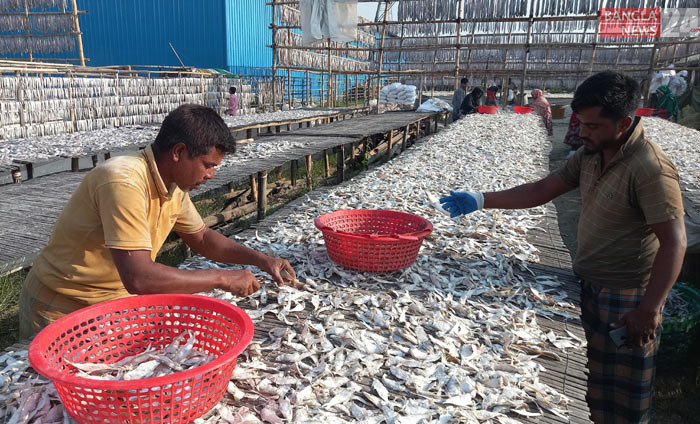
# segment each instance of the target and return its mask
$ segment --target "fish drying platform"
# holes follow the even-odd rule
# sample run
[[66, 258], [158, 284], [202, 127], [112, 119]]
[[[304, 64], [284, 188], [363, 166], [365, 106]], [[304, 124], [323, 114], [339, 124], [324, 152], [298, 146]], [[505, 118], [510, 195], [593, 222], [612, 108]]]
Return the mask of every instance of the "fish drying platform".
[[[15, 140], [7, 140], [20, 152], [5, 157], [0, 149], [0, 185], [13, 182], [12, 171], [20, 171], [22, 180], [28, 180], [53, 173], [68, 171], [74, 172], [95, 166], [99, 161], [143, 148], [153, 140], [159, 129], [159, 124], [142, 124], [83, 132]], [[284, 127], [288, 132], [294, 128], [311, 127], [356, 117], [370, 112], [368, 107], [350, 107], [325, 110], [284, 111], [253, 115], [244, 115], [232, 117], [225, 116], [225, 120], [235, 139], [242, 141], [252, 141], [254, 136], [268, 135], [281, 132]], [[65, 142], [69, 139], [79, 139], [78, 146], [72, 145], [67, 149], [61, 144], [76, 144]], [[289, 116], [290, 112], [299, 116]], [[46, 149], [47, 143], [52, 148]], [[33, 149], [40, 153], [32, 153]]]
[[[570, 402], [558, 410], [565, 415], [560, 416], [543, 409], [542, 414], [535, 417], [527, 417], [511, 414], [510, 417], [521, 422], [568, 423], [589, 423], [588, 412], [584, 398], [586, 382], [585, 369], [585, 358], [581, 349], [571, 349], [566, 351], [558, 351], [554, 356], [540, 355], [535, 361], [545, 368], [539, 375], [539, 381], [547, 385], [568, 398]], [[561, 284], [561, 291], [566, 291], [573, 299], [578, 295], [577, 282], [571, 271], [569, 253], [561, 240], [557, 230], [556, 214], [553, 206], [549, 205], [538, 225], [539, 231], [528, 231], [527, 240], [539, 250], [539, 263], [528, 263], [528, 269], [513, 269], [517, 276], [555, 276]], [[287, 367], [283, 359], [292, 356], [300, 351], [292, 345], [285, 345], [270, 352], [264, 351], [269, 349], [270, 335], [304, 322], [316, 312], [308, 301], [301, 310], [296, 309], [285, 316], [280, 317], [267, 313], [263, 321], [259, 315], [255, 318], [256, 328], [254, 342], [258, 347], [249, 351], [255, 350], [265, 352], [257, 359], [259, 363], [275, 371]], [[257, 223], [250, 229], [236, 236], [237, 239], [249, 240], [252, 244], [261, 239], [261, 244], [253, 247], [260, 249], [269, 244], [269, 238], [280, 232], [276, 224], [290, 220], [294, 212], [303, 211], [308, 202], [321, 198], [334, 191], [344, 192], [349, 183], [354, 183], [354, 179], [337, 186], [313, 191], [309, 195], [292, 202], [276, 213]], [[331, 143], [326, 137], [305, 136], [294, 142], [294, 134], [261, 138], [258, 143], [245, 143], [252, 145], [274, 144], [292, 140], [293, 154], [272, 154], [265, 168], [278, 166], [287, 163], [295, 157], [300, 158], [315, 150], [310, 146], [293, 144], [311, 140], [315, 142]], [[544, 318], [537, 315], [537, 321], [543, 332], [568, 333], [583, 340], [583, 333], [577, 318]], [[365, 124], [354, 127], [358, 133], [346, 134], [353, 137], [344, 137], [343, 130], [337, 128], [335, 145], [329, 143], [327, 149], [334, 149], [336, 154], [341, 154], [345, 150], [339, 146], [352, 146], [353, 153], [367, 130], [369, 119], [357, 118], [357, 123], [364, 120]], [[378, 387], [385, 387], [372, 379], [364, 377], [357, 382], [358, 396], [375, 393]], [[219, 405], [243, 406], [262, 406], [267, 400], [263, 397], [256, 400], [246, 399], [237, 402], [227, 394]], [[389, 129], [392, 134], [398, 128], [405, 128], [420, 119], [420, 115], [407, 115], [401, 125], [396, 125], [402, 118], [403, 114], [397, 114], [393, 117], [394, 127]], [[382, 296], [385, 290], [366, 288], [351, 288], [356, 296]], [[263, 308], [255, 298], [238, 301], [238, 305], [251, 312]], [[381, 179], [388, 178], [392, 171], [384, 166], [378, 171], [371, 171], [371, 175], [359, 178], [366, 180], [370, 178]], [[391, 397], [405, 396], [418, 402], [439, 401], [436, 399], [430, 400], [422, 396], [412, 397], [389, 388], [388, 392]], [[428, 289], [415, 292], [414, 299], [424, 299], [426, 304], [430, 304], [431, 294]], [[225, 186], [227, 178], [212, 180], [210, 189], [215, 189]], [[262, 168], [251, 165], [250, 169], [237, 175], [231, 174], [231, 178], [245, 178], [251, 171]], [[403, 134], [397, 133], [394, 148], [402, 149]], [[246, 372], [246, 358], [240, 358], [236, 369]], [[28, 343], [24, 342], [9, 348], [8, 351], [26, 348]], [[239, 166], [228, 166], [219, 171], [219, 176], [225, 172], [231, 172]], [[438, 219], [438, 215], [428, 215], [424, 210], [415, 212]], [[402, 160], [405, 155], [400, 155], [397, 160], [386, 163], [389, 165]], [[329, 277], [329, 281], [340, 282], [336, 275]], [[316, 152], [326, 149], [326, 143], [316, 148]], [[427, 116], [429, 126], [435, 117]], [[328, 125], [342, 126], [343, 121]], [[307, 234], [309, 229], [301, 229], [302, 233]], [[416, 272], [418, 263], [411, 268]], [[386, 292], [399, 293], [387, 288]], [[544, 162], [540, 161], [537, 166], [542, 167]], [[281, 304], [281, 294], [276, 295]], [[531, 406], [531, 411], [537, 411], [536, 407]], [[54, 184], [66, 184], [56, 180]], [[274, 297], [272, 287], [270, 297]], [[214, 409], [209, 415], [217, 413]], [[243, 162], [240, 167], [248, 166]], [[325, 125], [317, 129], [326, 129]], [[381, 125], [388, 125], [390, 120]], [[77, 185], [79, 178], [73, 184]], [[478, 119], [490, 119], [482, 117]]]
[[[256, 142], [247, 142], [240, 145], [239, 152], [255, 147], [258, 151], [246, 159], [239, 160], [239, 153], [231, 157], [231, 165], [218, 168], [214, 179], [192, 193], [193, 199], [214, 193], [225, 191], [235, 182], [250, 181], [256, 190], [264, 189], [267, 171], [287, 165], [293, 168], [298, 165], [298, 160], [311, 160], [312, 155], [327, 160], [330, 153], [343, 160], [338, 161], [337, 172], [339, 181], [344, 178], [345, 165], [359, 154], [358, 147], [372, 137], [388, 136], [391, 141], [382, 147], [386, 150], [389, 144], [394, 152], [406, 147], [409, 137], [413, 140], [421, 134], [429, 134], [437, 130], [439, 122], [444, 122], [445, 113], [423, 114], [408, 112], [395, 112], [379, 115], [370, 115], [349, 119], [342, 119], [357, 113], [353, 109], [332, 114], [305, 118], [304, 122], [335, 122], [302, 129], [306, 132], [320, 131], [327, 126], [337, 129], [323, 136], [297, 135], [299, 130], [256, 138]], [[68, 159], [72, 166], [72, 172], [54, 172], [39, 178], [32, 178], [21, 183], [0, 185], [0, 195], [4, 200], [0, 205], [0, 222], [6, 223], [0, 227], [0, 274], [29, 266], [42, 248], [46, 245], [54, 225], [64, 206], [86, 173], [78, 171], [93, 167], [90, 156]], [[267, 208], [267, 196], [256, 196], [261, 218]], [[352, 134], [342, 133], [348, 127], [362, 127], [362, 131]], [[266, 126], [272, 128], [282, 124], [278, 120]], [[282, 147], [270, 150], [277, 146], [280, 142], [286, 143]], [[58, 163], [58, 158], [43, 163]], [[257, 123], [260, 128], [265, 128], [265, 124]], [[25, 171], [37, 168], [30, 165]]]
[[[558, 353], [559, 358], [555, 359], [542, 356], [535, 360], [546, 369], [540, 375], [541, 381], [567, 397], [571, 401], [565, 408], [566, 417], [561, 417], [545, 411], [539, 416], [530, 418], [514, 416], [520, 423], [577, 424], [591, 423], [585, 399], [586, 383], [585, 355], [580, 351]], [[553, 207], [548, 207], [546, 219], [541, 223], [541, 235], [528, 239], [541, 250], [540, 264], [530, 264], [530, 269], [538, 274], [555, 275], [564, 283], [565, 290], [571, 295], [578, 296], [578, 282], [570, 268], [570, 256], [557, 231], [556, 212]], [[240, 238], [252, 238], [274, 230], [274, 223], [279, 220], [284, 220], [294, 204], [298, 204], [301, 200], [297, 199], [279, 211], [240, 234]], [[290, 325], [273, 316], [269, 316], [262, 322], [256, 322], [255, 334], [252, 342], [261, 344], [268, 340], [271, 333], [287, 328]], [[583, 339], [583, 331], [578, 320], [566, 320], [538, 319], [539, 325], [546, 331], [567, 331]], [[250, 409], [263, 409], [268, 401], [263, 398], [253, 402], [249, 400], [236, 401], [226, 395], [219, 404], [237, 408], [244, 406]], [[295, 351], [289, 347], [282, 347], [263, 356], [261, 361], [272, 368], [280, 366], [279, 357], [285, 355], [294, 355]], [[287, 314], [288, 322], [303, 322], [313, 311], [313, 306], [307, 303], [304, 310]], [[29, 341], [22, 341], [7, 348], [4, 352], [16, 352], [29, 349]], [[368, 393], [372, 392], [372, 379], [367, 379], [358, 386]], [[35, 373], [30, 367], [24, 374], [20, 382], [37, 378]], [[237, 305], [245, 309], [257, 309], [250, 300], [244, 300]], [[371, 290], [358, 290], [359, 294], [373, 295]], [[215, 408], [203, 417], [205, 419], [214, 413]], [[389, 389], [389, 393], [398, 394]]]

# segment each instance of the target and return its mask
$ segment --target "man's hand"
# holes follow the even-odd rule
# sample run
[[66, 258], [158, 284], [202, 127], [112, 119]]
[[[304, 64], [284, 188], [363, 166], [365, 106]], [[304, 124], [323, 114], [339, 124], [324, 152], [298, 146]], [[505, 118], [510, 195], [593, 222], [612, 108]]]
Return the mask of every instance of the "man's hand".
[[661, 321], [661, 314], [655, 309], [649, 310], [638, 308], [623, 315], [619, 321], [613, 324], [613, 328], [618, 328], [623, 326], [627, 326], [627, 331], [626, 346], [631, 347], [640, 347], [652, 341], [656, 338], [656, 331]]
[[293, 286], [297, 283], [296, 274], [290, 263], [284, 259], [266, 256], [263, 263], [261, 263], [259, 267], [270, 275], [279, 285], [289, 285]]
[[450, 191], [450, 195], [440, 199], [440, 201], [443, 205], [443, 208], [447, 210], [452, 218], [456, 217], [460, 215], [467, 214], [483, 208], [484, 200], [483, 194], [478, 192], [460, 192]]
[[241, 297], [246, 297], [254, 293], [260, 288], [260, 284], [250, 270], [222, 270], [224, 281], [223, 288], [235, 295]]

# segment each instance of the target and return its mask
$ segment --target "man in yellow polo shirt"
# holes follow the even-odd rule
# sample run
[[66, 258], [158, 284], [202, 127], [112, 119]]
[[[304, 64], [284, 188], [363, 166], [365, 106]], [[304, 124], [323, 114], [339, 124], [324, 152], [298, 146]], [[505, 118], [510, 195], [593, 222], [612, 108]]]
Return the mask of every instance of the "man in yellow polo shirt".
[[[588, 376], [586, 397], [593, 423], [649, 423], [656, 356], [660, 341], [657, 330], [661, 320], [661, 311], [668, 293], [679, 275], [686, 247], [686, 236], [683, 218], [684, 212], [677, 169], [657, 144], [645, 137], [642, 120], [634, 116], [641, 97], [639, 86], [630, 76], [608, 71], [591, 76], [578, 87], [571, 105], [580, 123], [579, 136], [585, 144], [561, 168], [541, 180], [502, 191], [485, 193], [455, 192], [441, 200], [453, 217], [485, 208], [517, 209], [539, 206], [579, 186], [581, 197], [581, 214], [578, 230], [578, 244], [573, 267], [581, 279], [581, 319], [587, 341]], [[611, 329], [626, 328], [626, 343], [620, 344]]]
[[245, 247], [205, 226], [187, 193], [214, 177], [214, 169], [226, 152], [235, 152], [235, 143], [225, 123], [212, 109], [196, 105], [181, 105], [166, 117], [154, 143], [142, 151], [131, 155], [112, 158], [88, 173], [59, 216], [48, 244], [36, 259], [25, 281], [20, 298], [20, 338], [28, 338], [53, 321], [64, 315], [86, 306], [131, 295], [165, 293], [194, 293], [219, 288], [244, 297], [259, 289], [259, 284], [250, 270], [182, 270], [156, 263], [154, 259], [172, 229], [195, 251], [215, 261], [256, 266], [268, 273], [280, 284], [284, 283], [283, 270], [295, 279], [295, 273], [288, 261], [268, 256]]

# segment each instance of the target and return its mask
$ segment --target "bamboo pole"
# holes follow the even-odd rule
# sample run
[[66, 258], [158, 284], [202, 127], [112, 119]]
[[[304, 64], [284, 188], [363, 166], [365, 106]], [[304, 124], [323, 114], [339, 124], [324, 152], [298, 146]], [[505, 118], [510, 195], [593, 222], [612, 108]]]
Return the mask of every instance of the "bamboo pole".
[[327, 41], [328, 45], [328, 56], [327, 54], [328, 66], [327, 68], [328, 72], [328, 85], [327, 89], [328, 95], [328, 108], [333, 107], [331, 97], [332, 99], [332, 69], [331, 46], [331, 41], [330, 36]]
[[[404, 48], [403, 49], [405, 37], [404, 36], [405, 30], [405, 26], [404, 22], [402, 22], [401, 27], [400, 47], [398, 61], [398, 70], [401, 70], [403, 56]], [[399, 8], [401, 8], [401, 6], [404, 0], [399, 0]], [[460, 0], [461, 3], [462, 0]]]
[[312, 156], [310, 155], [306, 155], [305, 158], [305, 174], [306, 184], [309, 191], [313, 189], [312, 177], [313, 167], [313, 163]]
[[385, 0], [385, 6], [383, 16], [383, 21], [381, 37], [379, 53], [378, 69], [377, 74], [377, 114], [380, 114], [381, 101], [380, 97], [381, 85], [382, 65], [384, 52], [384, 45], [386, 32], [387, 22], [387, 14], [389, 6], [389, 0]]
[[525, 86], [527, 74], [527, 67], [530, 51], [530, 46], [532, 30], [534, 23], [533, 19], [534, 7], [535, 0], [531, 0], [530, 9], [530, 20], [528, 26], [528, 33], [526, 41], [523, 62], [523, 69], [521, 85], [521, 94], [520, 105], [523, 106], [525, 98]]
[[[654, 43], [651, 53], [649, 68], [647, 74], [647, 78], [650, 82], [653, 77], [655, 65], [657, 58], [658, 48], [657, 43]], [[643, 104], [647, 107], [649, 107], [650, 94], [648, 88], [644, 94], [643, 92]], [[666, 0], [662, 0], [662, 10], [665, 8]]]
[[[472, 50], [473, 48], [472, 47], [468, 47], [467, 67], [469, 70], [471, 63]], [[475, 34], [476, 26], [472, 21], [472, 30], [471, 35], [470, 44], [473, 44]], [[470, 80], [473, 78], [470, 73]], [[466, 88], [469, 89], [469, 86]]]
[[74, 22], [75, 29], [75, 33], [77, 38], [80, 61], [81, 66], [85, 66], [85, 60], [83, 48], [82, 35], [80, 28], [78, 15], [77, 4], [76, 0], [72, 0], [72, 6]]
[[276, 33], [277, 29], [276, 22], [276, 0], [272, 0], [271, 6], [272, 6], [272, 67], [271, 71], [272, 79], [271, 83], [272, 91], [272, 111], [274, 112], [276, 109], [275, 77], [276, 77], [277, 54]]
[[24, 0], [24, 10], [26, 29], [27, 41], [29, 60], [33, 62], [33, 47], [30, 36], [30, 25], [29, 12], [28, 1]]
[[[435, 49], [434, 54], [432, 67], [431, 72], [431, 97], [434, 97], [435, 87], [435, 68], [436, 66], [438, 49]], [[440, 32], [441, 28], [440, 24], [438, 24], [438, 28], [436, 32], [436, 38], [435, 42], [437, 45], [438, 41], [437, 36]]]
[[[508, 90], [510, 89], [510, 84], [506, 85], [506, 78], [505, 74], [502, 78], [502, 106], [504, 109], [507, 105]], [[510, 42], [511, 37], [514, 24], [511, 21], [509, 28], [508, 42]], [[506, 48], [504, 58], [504, 68], [507, 68], [508, 58], [508, 50]], [[509, 80], [511, 76], [507, 76]]]
[[460, 81], [459, 76], [460, 67], [461, 43], [461, 28], [463, 13], [463, 0], [459, 0], [458, 5], [458, 19], [456, 27], [457, 45], [455, 57], [454, 86], [455, 90], [459, 88]]
[[[589, 74], [593, 74], [593, 66], [596, 53], [596, 48], [599, 35], [600, 23], [600, 11], [598, 11], [598, 17], [595, 23], [595, 30], [593, 44], [589, 61]], [[602, 0], [601, 8], [605, 8], [605, 0]]]
[[262, 220], [265, 216], [267, 212], [268, 205], [267, 196], [267, 180], [268, 172], [264, 170], [257, 173], [258, 199], [257, 216], [258, 220]]
[[292, 101], [291, 78], [291, 70], [287, 69], [287, 87], [288, 105], [291, 110], [292, 105]]
[[[530, 48], [534, 50], [582, 48], [592, 48], [595, 43], [567, 42], [555, 42], [551, 43], [530, 43]], [[491, 50], [511, 48], [521, 48], [524, 44], [492, 43], [460, 43], [460, 48], [492, 49]], [[651, 43], [629, 42], [612, 42], [610, 43], [597, 43], [597, 47], [604, 47], [634, 49], [651, 49], [646, 45]], [[408, 46], [413, 51], [432, 51], [436, 49], [447, 50], [458, 47], [456, 43], [449, 44], [429, 44]], [[320, 50], [327, 51], [328, 47], [281, 46], [280, 46], [276, 49], [301, 50]], [[381, 48], [359, 47], [334, 47], [333, 50], [338, 51], [345, 51], [354, 50], [376, 52]], [[698, 41], [681, 40], [673, 42], [654, 42], [655, 45], [660, 46], [679, 44], [694, 44]], [[402, 47], [396, 46], [394, 47], [381, 47], [385, 51], [399, 51]], [[435, 39], [435, 36], [429, 36], [430, 39]], [[270, 44], [266, 47], [272, 47]]]
[[19, 110], [20, 126], [26, 126], [25, 117], [25, 107], [22, 88], [23, 84], [22, 74], [17, 70], [16, 74], [18, 81], [16, 89], [16, 98], [19, 103]]

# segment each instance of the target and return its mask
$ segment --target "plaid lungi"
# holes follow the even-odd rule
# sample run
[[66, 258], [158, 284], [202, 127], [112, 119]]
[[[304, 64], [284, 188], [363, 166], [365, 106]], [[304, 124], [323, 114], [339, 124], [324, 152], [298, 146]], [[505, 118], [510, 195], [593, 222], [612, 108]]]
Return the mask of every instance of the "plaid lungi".
[[587, 340], [587, 365], [589, 372], [586, 398], [593, 422], [597, 424], [630, 423], [648, 423], [651, 415], [651, 404], [655, 371], [656, 357], [660, 341], [660, 333], [657, 329], [656, 339], [640, 348], [617, 347], [608, 334], [610, 329], [609, 324], [616, 322], [626, 313], [636, 308], [645, 292], [645, 288], [621, 289], [610, 289], [583, 282], [581, 294], [581, 317]]
[[20, 339], [25, 340], [32, 337], [49, 324], [67, 314], [77, 310], [86, 306], [86, 305], [69, 298], [61, 295], [48, 288], [39, 281], [31, 269], [26, 278], [20, 295], [19, 308]]

